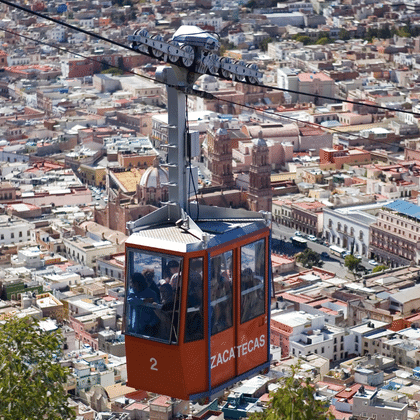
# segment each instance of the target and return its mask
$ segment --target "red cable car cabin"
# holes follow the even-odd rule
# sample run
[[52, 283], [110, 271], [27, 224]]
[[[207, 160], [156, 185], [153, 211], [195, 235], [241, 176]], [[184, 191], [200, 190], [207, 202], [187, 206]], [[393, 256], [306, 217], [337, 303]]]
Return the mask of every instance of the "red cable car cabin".
[[270, 354], [269, 346], [270, 258], [270, 221], [265, 219], [265, 214], [203, 206], [192, 206], [200, 220], [194, 222], [177, 206], [164, 207], [134, 223], [134, 232], [126, 242], [126, 280], [125, 325], [128, 386], [186, 400], [210, 397], [222, 389], [269, 366]]

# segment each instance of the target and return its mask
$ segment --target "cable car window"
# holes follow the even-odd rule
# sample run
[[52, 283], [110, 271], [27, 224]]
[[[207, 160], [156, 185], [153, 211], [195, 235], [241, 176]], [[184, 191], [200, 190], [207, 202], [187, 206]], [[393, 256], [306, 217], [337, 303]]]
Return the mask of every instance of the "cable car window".
[[265, 241], [262, 239], [253, 243], [246, 245], [241, 248], [241, 324], [263, 314], [265, 309]]
[[232, 281], [232, 251], [227, 252], [211, 258], [211, 282], [210, 286], [211, 302], [212, 315], [211, 318], [211, 334], [213, 335], [229, 328], [233, 325], [233, 304]]
[[128, 255], [127, 291], [126, 304], [126, 333], [149, 339], [177, 343], [178, 339], [179, 310], [181, 281], [182, 262], [181, 258], [154, 253], [134, 250], [129, 250]]
[[190, 342], [200, 340], [204, 338], [204, 328], [203, 305], [203, 257], [190, 259], [189, 266], [188, 284], [187, 303], [187, 309], [185, 325], [185, 342]]

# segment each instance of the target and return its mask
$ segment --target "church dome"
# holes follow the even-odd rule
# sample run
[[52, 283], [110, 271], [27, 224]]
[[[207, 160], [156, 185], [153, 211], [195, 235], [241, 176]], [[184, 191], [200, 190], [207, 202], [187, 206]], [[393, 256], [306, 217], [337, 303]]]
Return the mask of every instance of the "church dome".
[[266, 141], [262, 138], [262, 132], [261, 130], [258, 134], [258, 138], [252, 140], [254, 146], [259, 147], [267, 147]]
[[168, 174], [166, 170], [160, 167], [157, 158], [153, 166], [148, 168], [142, 176], [139, 185], [146, 188], [160, 188], [162, 183], [168, 182]]

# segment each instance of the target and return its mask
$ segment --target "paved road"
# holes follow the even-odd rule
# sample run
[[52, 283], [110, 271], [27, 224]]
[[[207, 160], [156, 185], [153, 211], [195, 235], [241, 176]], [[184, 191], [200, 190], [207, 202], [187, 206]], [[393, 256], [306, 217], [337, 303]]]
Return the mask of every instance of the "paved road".
[[[302, 248], [296, 247], [291, 243], [290, 238], [295, 235], [295, 230], [279, 224], [273, 223], [272, 228], [272, 247], [274, 252], [276, 252], [292, 256], [302, 250]], [[312, 242], [308, 240], [308, 247], [320, 254], [323, 252], [328, 252], [329, 257], [322, 258], [324, 262], [323, 268], [336, 273], [338, 277], [346, 278], [344, 277], [353, 278], [353, 277], [344, 266], [344, 259], [330, 254], [328, 247], [318, 243]], [[368, 265], [366, 258], [362, 258], [362, 264], [367, 268], [373, 268]]]

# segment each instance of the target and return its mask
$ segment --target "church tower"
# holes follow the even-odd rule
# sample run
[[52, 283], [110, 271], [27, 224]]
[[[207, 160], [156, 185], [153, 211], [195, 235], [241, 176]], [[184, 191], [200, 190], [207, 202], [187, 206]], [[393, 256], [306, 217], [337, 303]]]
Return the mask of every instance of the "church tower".
[[208, 131], [208, 141], [209, 159], [210, 163], [209, 168], [212, 173], [212, 183], [215, 185], [220, 185], [224, 187], [230, 188], [235, 185], [232, 169], [232, 145], [230, 137], [224, 123], [221, 123], [220, 127], [215, 132], [211, 130]]
[[253, 145], [251, 153], [252, 155], [252, 162], [250, 166], [249, 180], [248, 201], [249, 209], [252, 211], [272, 211], [271, 171], [271, 167], [268, 160], [269, 156], [269, 151], [266, 143], [262, 136], [262, 132], [260, 131], [258, 139], [252, 139]]

